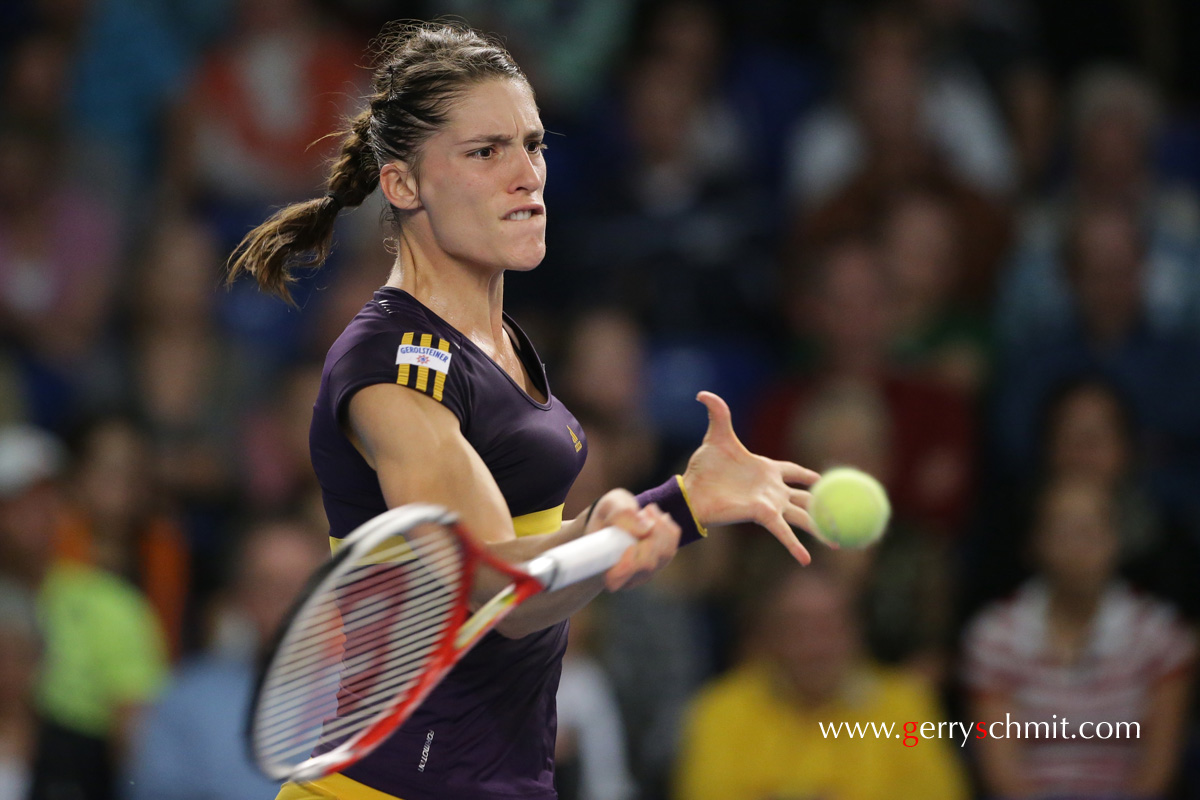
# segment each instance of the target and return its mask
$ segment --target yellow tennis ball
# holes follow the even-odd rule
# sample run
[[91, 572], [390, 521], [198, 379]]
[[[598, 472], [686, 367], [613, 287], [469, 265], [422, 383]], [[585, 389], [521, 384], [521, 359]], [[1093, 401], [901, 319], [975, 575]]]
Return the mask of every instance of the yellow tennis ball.
[[839, 467], [826, 471], [811, 488], [811, 501], [808, 509], [817, 529], [815, 533], [827, 543], [838, 547], [859, 548], [873, 544], [883, 533], [890, 518], [891, 506], [885, 490], [878, 480], [863, 471], [850, 467]]

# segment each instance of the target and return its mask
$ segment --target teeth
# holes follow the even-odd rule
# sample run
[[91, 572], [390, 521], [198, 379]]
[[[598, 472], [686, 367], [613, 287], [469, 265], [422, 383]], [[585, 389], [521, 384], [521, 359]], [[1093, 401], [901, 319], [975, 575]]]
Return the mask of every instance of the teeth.
[[519, 221], [531, 219], [532, 214], [532, 210], [526, 210], [514, 212], [506, 216], [507, 220]]

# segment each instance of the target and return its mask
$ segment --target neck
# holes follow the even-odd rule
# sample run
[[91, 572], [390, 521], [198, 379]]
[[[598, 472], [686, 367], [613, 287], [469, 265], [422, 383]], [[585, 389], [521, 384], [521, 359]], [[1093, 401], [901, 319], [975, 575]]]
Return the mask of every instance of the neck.
[[439, 249], [424, 247], [420, 238], [401, 234], [397, 257], [386, 285], [403, 289], [455, 328], [479, 344], [496, 346], [503, 341], [503, 270], [492, 270], [464, 263], [447, 255]]
[[1060, 587], [1051, 586], [1049, 602], [1049, 615], [1061, 623], [1073, 626], [1086, 626], [1090, 624], [1097, 610], [1102, 592], [1088, 592], [1068, 591]]

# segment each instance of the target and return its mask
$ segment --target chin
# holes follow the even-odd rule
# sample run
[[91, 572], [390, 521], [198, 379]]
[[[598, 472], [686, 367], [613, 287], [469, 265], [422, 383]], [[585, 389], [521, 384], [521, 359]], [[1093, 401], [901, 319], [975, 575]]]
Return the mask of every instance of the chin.
[[514, 254], [508, 261], [507, 270], [516, 271], [526, 272], [535, 269], [544, 259], [546, 251], [544, 245], [534, 251], [526, 253]]

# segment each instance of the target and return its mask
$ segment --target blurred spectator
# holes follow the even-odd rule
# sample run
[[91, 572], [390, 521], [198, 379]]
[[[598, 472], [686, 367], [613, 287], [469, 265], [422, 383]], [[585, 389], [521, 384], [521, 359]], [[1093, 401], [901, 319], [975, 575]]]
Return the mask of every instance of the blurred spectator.
[[66, 95], [70, 110], [70, 125], [65, 124], [67, 164], [92, 189], [102, 194], [123, 221], [146, 213], [145, 193], [155, 189], [156, 164], [165, 151], [162, 132], [166, 108], [180, 90], [194, 54], [186, 39], [191, 32], [184, 25], [176, 26], [171, 11], [185, 4], [165, 4], [116, 0], [73, 0], [38, 3], [47, 27], [66, 37], [72, 44], [71, 71]]
[[969, 248], [952, 205], [944, 198], [929, 192], [912, 191], [900, 194], [891, 203], [883, 219], [881, 235], [881, 256], [896, 308], [892, 347], [897, 364], [925, 373], [976, 397], [981, 393], [989, 376], [989, 333], [985, 318], [963, 301], [963, 286], [968, 280], [966, 252]]
[[932, 532], [952, 536], [958, 535], [971, 500], [975, 429], [970, 399], [957, 389], [918, 375], [909, 375], [897, 370], [888, 355], [897, 310], [891, 288], [884, 278], [878, 252], [865, 241], [850, 239], [829, 247], [819, 255], [812, 273], [796, 283], [782, 300], [793, 330], [793, 348], [798, 368], [761, 395], [749, 440], [754, 451], [776, 458], [786, 458], [790, 421], [801, 417], [803, 407], [826, 388], [840, 385], [865, 386], [880, 392], [887, 405], [894, 450], [892, 495], [897, 516]]
[[1161, 512], [1142, 486], [1140, 443], [1126, 402], [1113, 385], [1099, 378], [1070, 381], [1055, 393], [1047, 407], [1043, 445], [1045, 452], [1043, 481], [1076, 478], [1094, 483], [1112, 498], [1117, 512], [1116, 525], [1122, 558], [1138, 558], [1161, 545]]
[[195, 197], [209, 206], [223, 233], [222, 240], [240, 238], [243, 221], [259, 219], [266, 206], [318, 194], [323, 181], [325, 164], [335, 143], [326, 136], [337, 128], [341, 117], [356, 101], [361, 73], [355, 66], [362, 58], [358, 47], [309, 0], [238, 0], [233, 25], [219, 45], [204, 58], [190, 84], [177, 120], [176, 139], [167, 150], [166, 170], [183, 197]]
[[812, 568], [803, 573], [790, 569], [772, 585], [764, 588], [752, 624], [752, 657], [702, 690], [693, 702], [681, 752], [673, 796], [681, 800], [762, 800], [785, 797], [833, 797], [878, 798], [902, 796], [932, 799], [967, 797], [967, 786], [954, 750], [945, 740], [927, 739], [907, 748], [891, 738], [874, 739], [868, 736], [850, 742], [822, 734], [819, 726], [864, 723], [876, 720], [937, 720], [945, 718], [929, 688], [918, 680], [877, 666], [862, 653], [852, 597], [835, 577]]
[[1149, 590], [1173, 602], [1188, 614], [1200, 613], [1200, 591], [1194, 579], [1200, 568], [1197, 542], [1182, 529], [1179, 520], [1170, 518], [1146, 487], [1143, 433], [1136, 428], [1128, 402], [1111, 383], [1097, 377], [1069, 382], [1055, 393], [1048, 407], [1045, 442], [1045, 473], [1048, 480], [1078, 478], [1097, 484], [1113, 502], [1122, 570], [1139, 588]]
[[[696, 599], [709, 587], [699, 573], [716, 543], [711, 539], [679, 556], [653, 583], [606, 598], [594, 648], [611, 682], [611, 689], [618, 704], [628, 747], [628, 770], [647, 797], [661, 797], [676, 746], [681, 713], [688, 696], [705, 675], [707, 662]], [[564, 514], [576, 516], [611, 486], [627, 486], [639, 491], [659, 468], [657, 430], [646, 421], [647, 394], [645, 345], [639, 328], [627, 315], [615, 310], [596, 310], [580, 316], [570, 329], [565, 346], [560, 395], [578, 416], [587, 438], [587, 460], [568, 497]], [[575, 689], [591, 691], [591, 703], [602, 699], [586, 661]], [[617, 774], [605, 791], [628, 792]], [[590, 628], [585, 617], [582, 635], [586, 641]], [[584, 775], [568, 776], [564, 780], [584, 781]], [[583, 744], [576, 736], [575, 748]]]
[[478, 29], [503, 35], [505, 44], [527, 75], [536, 91], [543, 113], [551, 120], [577, 112], [596, 100], [630, 35], [636, 2], [632, 0], [578, 0], [565, 4], [546, 3], [541, 0], [511, 0], [502, 4], [484, 0], [435, 0], [428, 4], [430, 15], [452, 14], [468, 20]]
[[36, 423], [62, 430], [75, 415], [113, 398], [120, 390], [113, 344], [108, 338], [119, 267], [118, 223], [111, 210], [64, 170], [63, 153], [56, 130], [0, 122], [0, 331], [19, 348], [29, 409]]
[[1070, 267], [1063, 255], [1071, 251], [1074, 220], [1091, 215], [1093, 207], [1122, 207], [1130, 214], [1139, 233], [1142, 267], [1136, 278], [1144, 302], [1145, 322], [1156, 333], [1184, 332], [1195, 337], [1200, 330], [1197, 324], [1200, 295], [1200, 207], [1194, 194], [1171, 175], [1156, 172], [1152, 154], [1160, 126], [1161, 102], [1151, 85], [1133, 71], [1100, 65], [1083, 72], [1073, 88], [1069, 108], [1071, 172], [1061, 191], [1029, 208], [1023, 217], [1011, 265], [1000, 287], [996, 312], [998, 331], [1009, 342], [1026, 343], [1061, 330], [1072, 315], [1073, 295]]
[[72, 797], [82, 800], [107, 800], [114, 797], [114, 780], [144, 704], [154, 697], [166, 676], [166, 649], [154, 611], [135, 588], [116, 575], [81, 564], [53, 560], [53, 538], [63, 504], [58, 480], [66, 462], [63, 446], [46, 432], [24, 425], [0, 429], [0, 577], [13, 580], [36, 593], [45, 646], [36, 691], [41, 722], [33, 779], [32, 800]]
[[165, 693], [147, 715], [136, 742], [126, 776], [125, 800], [256, 800], [275, 796], [279, 784], [263, 777], [251, 763], [243, 745], [244, 710], [249, 703], [255, 676], [255, 665], [279, 623], [312, 572], [329, 555], [324, 534], [304, 523], [281, 520], [259, 523], [246, 534], [231, 562], [233, 576], [217, 616], [215, 639], [206, 653], [180, 667]]
[[555, 787], [561, 800], [631, 800], [635, 795], [633, 781], [627, 765], [625, 733], [612, 683], [594, 654], [593, 617], [599, 612], [593, 604], [572, 615], [570, 635], [556, 699], [558, 726], [555, 747]]
[[177, 659], [184, 650], [191, 572], [189, 547], [182, 529], [166, 504], [155, 473], [152, 443], [146, 433], [130, 418], [116, 415], [99, 417], [83, 428], [77, 435], [68, 506], [57, 532], [56, 551], [59, 558], [100, 567], [139, 587], [154, 608], [166, 635], [172, 659]]
[[[950, 659], [952, 608], [957, 579], [950, 540], [933, 535], [901, 517], [890, 524], [882, 541], [870, 548], [832, 553], [819, 545], [814, 548], [814, 560], [837, 569], [860, 601], [864, 642], [873, 657], [889, 665], [903, 666], [937, 686], [942, 686]], [[875, 386], [831, 385], [821, 389], [800, 409], [789, 427], [787, 457], [821, 471], [849, 464], [877, 477], [886, 487], [895, 487], [894, 436], [884, 396]]]
[[661, 447], [658, 427], [650, 418], [653, 399], [648, 378], [648, 354], [644, 334], [629, 315], [615, 308], [591, 310], [576, 318], [568, 330], [556, 392], [580, 419], [588, 438], [588, 460], [572, 488], [568, 503], [582, 509], [614, 485], [640, 487], [659, 471]]
[[27, 800], [31, 787], [38, 725], [35, 710], [35, 687], [41, 648], [41, 638], [38, 625], [35, 598], [27, 589], [8, 579], [0, 579], [0, 800]]
[[294, 365], [279, 381], [277, 394], [263, 407], [251, 412], [243, 422], [239, 461], [243, 466], [242, 480], [249, 505], [260, 512], [279, 512], [295, 508], [306, 495], [319, 490], [309, 456], [309, 429], [321, 376], [321, 362]]
[[1041, 331], [1037, 337], [1007, 348], [997, 374], [993, 436], [1003, 477], [1010, 479], [1033, 466], [1036, 451], [1037, 413], [1053, 389], [1063, 381], [1084, 373], [1105, 376], [1130, 400], [1135, 424], [1146, 432], [1149, 484], [1156, 497], [1174, 510], [1191, 509], [1195, 499], [1191, 488], [1200, 469], [1200, 345], [1197, 339], [1155, 326], [1143, 277], [1148, 268], [1145, 232], [1127, 206], [1111, 204], [1082, 207], [1068, 233], [1064, 252], [1065, 270], [1071, 291], [1071, 305], [1058, 325]]
[[635, 54], [622, 83], [622, 107], [602, 110], [593, 136], [588, 173], [590, 190], [567, 235], [578, 262], [563, 264], [563, 275], [577, 284], [566, 298], [576, 304], [581, 296], [596, 302], [610, 301], [628, 308], [651, 337], [660, 340], [760, 335], [774, 275], [770, 239], [775, 227], [766, 195], [747, 172], [746, 131], [713, 75], [727, 44], [712, 6], [694, 3], [665, 3], [649, 21], [645, 51]]
[[[1002, 797], [1165, 797], [1178, 778], [1191, 685], [1195, 641], [1168, 604], [1135, 594], [1115, 577], [1119, 548], [1117, 508], [1104, 488], [1075, 476], [1048, 484], [1039, 500], [1031, 550], [1037, 573], [1014, 597], [987, 609], [972, 622], [965, 637], [965, 681], [972, 694], [969, 718], [1006, 726], [1003, 737], [991, 729], [978, 745], [981, 779], [987, 794]], [[1119, 722], [1137, 726], [1134, 733], [1113, 735]], [[1022, 731], [1020, 738], [1006, 727], [1010, 720]]]
[[1028, 191], [1038, 189], [1044, 182], [1053, 152], [1056, 117], [1056, 101], [1050, 76], [1039, 53], [1038, 22], [1032, 4], [1018, 0], [994, 0], [988, 3], [969, 0], [918, 0], [915, 5], [928, 30], [931, 62], [936, 72], [957, 74], [967, 81], [982, 80], [997, 103], [1003, 108], [1008, 123], [1020, 187]]
[[828, 203], [863, 175], [874, 174], [877, 181], [890, 186], [929, 170], [932, 163], [945, 168], [949, 181], [991, 198], [1005, 195], [1012, 187], [1013, 158], [1002, 119], [978, 74], [962, 68], [949, 69], [929, 59], [929, 44], [919, 19], [895, 6], [867, 10], [852, 30], [843, 72], [844, 95], [812, 113], [794, 134], [789, 162], [793, 203], [808, 213]]
[[48, 30], [39, 30], [20, 40], [12, 50], [5, 66], [0, 96], [6, 117], [39, 130], [59, 130], [64, 123], [63, 113], [68, 97], [67, 87], [73, 53], [69, 39], [61, 34]]
[[1193, 579], [1200, 564], [1197, 545], [1179, 519], [1173, 519], [1151, 493], [1147, 484], [1146, 431], [1136, 423], [1128, 397], [1110, 380], [1097, 374], [1072, 377], [1055, 387], [1038, 415], [1038, 458], [1036, 468], [1024, 474], [1016, 485], [992, 485], [969, 549], [969, 584], [975, 597], [965, 600], [970, 608], [1010, 593], [1028, 573], [1023, 554], [1013, 546], [1012, 530], [1028, 529], [1038, 491], [1045, 483], [1068, 479], [1086, 480], [1101, 487], [1111, 497], [1116, 512], [1115, 526], [1119, 539], [1119, 565], [1134, 584], [1171, 600], [1189, 614], [1200, 611], [1200, 599]]
[[[272, 374], [250, 354], [236, 352], [217, 322], [215, 309], [220, 259], [211, 232], [193, 218], [168, 216], [160, 220], [132, 279], [127, 353], [132, 402], [151, 435], [155, 453], [157, 478], [188, 517], [208, 509], [232, 504], [234, 476], [230, 468], [235, 422], [239, 409], [252, 398], [251, 387], [265, 392]], [[208, 545], [200, 534], [189, 519], [189, 532], [196, 547]]]

